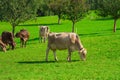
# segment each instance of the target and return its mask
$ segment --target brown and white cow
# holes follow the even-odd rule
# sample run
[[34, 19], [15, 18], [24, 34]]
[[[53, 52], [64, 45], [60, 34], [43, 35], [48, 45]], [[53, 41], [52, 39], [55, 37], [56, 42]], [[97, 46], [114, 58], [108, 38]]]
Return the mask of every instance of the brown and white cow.
[[13, 50], [14, 49], [16, 44], [14, 41], [14, 38], [12, 33], [10, 32], [5, 31], [3, 32], [2, 33], [1, 38], [2, 36], [2, 41], [5, 45], [9, 45], [9, 49], [11, 46]]
[[26, 47], [26, 44], [29, 38], [29, 32], [27, 30], [23, 29], [21, 29], [20, 32], [16, 33], [15, 37], [20, 38], [20, 41], [21, 45], [19, 46], [23, 47]]
[[44, 42], [45, 43], [49, 33], [49, 29], [48, 26], [40, 26], [39, 33], [39, 42]]
[[67, 60], [70, 61], [71, 61], [71, 52], [75, 51], [76, 49], [80, 55], [81, 59], [84, 60], [86, 59], [87, 50], [84, 48], [77, 34], [75, 33], [68, 33], [62, 32], [64, 33], [49, 33], [48, 38], [48, 43], [46, 53], [46, 61], [48, 61], [48, 58], [49, 50], [52, 50], [54, 54], [54, 58], [57, 62], [56, 50], [63, 50], [68, 49], [68, 55]]
[[0, 36], [0, 46], [3, 51], [6, 52], [6, 45], [2, 42], [2, 38]]

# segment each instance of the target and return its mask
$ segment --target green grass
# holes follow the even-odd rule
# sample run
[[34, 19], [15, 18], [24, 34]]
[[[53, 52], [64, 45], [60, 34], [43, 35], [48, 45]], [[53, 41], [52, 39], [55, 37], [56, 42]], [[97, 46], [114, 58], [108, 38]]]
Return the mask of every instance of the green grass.
[[[62, 20], [60, 25], [57, 24], [57, 16], [46, 16], [48, 17], [43, 17], [37, 18], [37, 21], [35, 21], [31, 20], [21, 24], [20, 25], [16, 27], [16, 32], [23, 28], [27, 29], [30, 33], [30, 38], [29, 40], [26, 48], [20, 48], [20, 43], [19, 39], [15, 38], [15, 42], [17, 43], [15, 50], [9, 50], [5, 53], [1, 51], [0, 52], [0, 80], [119, 80], [120, 78], [120, 27], [120, 20], [117, 21], [117, 32], [113, 34], [112, 28], [113, 30], [113, 20], [98, 20], [87, 18], [82, 20], [75, 25], [76, 26], [77, 34], [79, 35], [82, 42], [84, 46], [87, 50], [88, 52], [86, 61], [81, 61], [79, 56], [77, 52], [72, 53], [72, 62], [67, 62], [67, 50], [63, 51], [57, 51], [57, 55], [59, 60], [58, 62], [54, 62], [53, 55], [52, 51], [50, 51], [49, 56], [49, 62], [45, 62], [45, 54], [47, 43], [39, 43], [38, 38], [38, 34], [39, 30], [38, 26], [41, 25], [47, 25], [50, 27], [50, 31], [53, 32], [71, 32], [72, 23], [71, 22], [66, 20]], [[0, 33], [2, 33], [2, 31], [11, 31], [11, 27], [9, 23], [4, 22], [0, 22]]]

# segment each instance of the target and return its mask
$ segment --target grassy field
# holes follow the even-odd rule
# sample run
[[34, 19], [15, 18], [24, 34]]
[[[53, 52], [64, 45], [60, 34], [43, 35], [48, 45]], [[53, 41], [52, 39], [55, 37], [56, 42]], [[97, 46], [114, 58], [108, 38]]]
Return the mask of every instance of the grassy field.
[[[23, 23], [16, 27], [16, 32], [17, 32], [21, 29], [27, 29], [30, 33], [30, 38], [29, 40], [26, 48], [20, 48], [20, 42], [18, 38], [15, 38], [15, 42], [17, 43], [15, 50], [9, 50], [5, 53], [1, 51], [0, 52], [0, 80], [120, 80], [120, 20], [117, 21], [117, 32], [113, 34], [112, 28], [113, 30], [113, 20], [111, 19], [94, 19], [94, 17], [88, 17], [82, 20], [75, 25], [76, 27], [76, 31], [79, 36], [84, 46], [87, 50], [88, 52], [86, 61], [81, 61], [79, 56], [77, 52], [72, 53], [72, 62], [67, 62], [67, 50], [63, 51], [57, 51], [57, 55], [59, 60], [58, 62], [54, 62], [53, 55], [52, 51], [50, 51], [49, 56], [49, 62], [45, 62], [45, 54], [47, 43], [39, 43], [38, 38], [38, 34], [39, 30], [38, 26], [41, 25], [45, 25], [49, 26], [51, 32], [71, 32], [72, 23], [71, 22], [66, 20], [62, 20], [60, 25], [57, 24], [57, 16], [50, 16], [48, 17], [44, 17], [36, 18], [38, 19], [36, 21], [32, 20]], [[0, 22], [0, 34], [4, 31], [11, 31], [11, 27], [9, 23], [4, 22]]]

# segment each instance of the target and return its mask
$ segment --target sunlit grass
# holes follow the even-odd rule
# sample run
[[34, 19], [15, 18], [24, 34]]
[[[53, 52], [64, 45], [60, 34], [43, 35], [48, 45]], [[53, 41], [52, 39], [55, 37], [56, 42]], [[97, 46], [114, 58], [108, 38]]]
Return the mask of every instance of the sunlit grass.
[[[70, 21], [66, 20], [62, 20], [60, 25], [57, 24], [57, 16], [48, 16], [46, 17], [40, 17], [36, 20], [38, 21], [31, 20], [24, 23], [21, 23], [18, 27], [17, 25], [15, 33], [16, 32], [23, 28], [27, 29], [30, 33], [30, 38], [27, 44], [27, 48], [20, 48], [20, 43], [19, 39], [15, 38], [15, 40], [17, 44], [15, 50], [9, 50], [5, 53], [1, 51], [0, 52], [0, 80], [115, 80], [119, 80], [120, 78], [120, 67], [119, 69], [120, 63], [120, 48], [119, 50], [120, 44], [120, 20], [117, 21], [117, 32], [113, 34], [112, 28], [113, 30], [113, 20], [100, 20], [92, 19], [94, 20], [86, 19], [82, 20], [77, 23], [76, 24], [76, 31], [80, 38], [84, 46], [87, 50], [88, 52], [86, 61], [81, 61], [79, 56], [77, 52], [72, 53], [72, 62], [67, 62], [67, 50], [63, 51], [57, 51], [57, 55], [59, 60], [58, 62], [54, 62], [53, 54], [50, 50], [49, 57], [49, 62], [45, 62], [45, 55], [47, 44], [48, 43], [39, 43], [38, 39], [39, 25], [45, 25], [49, 26], [51, 32], [71, 32], [72, 27], [72, 23]], [[1, 22], [0, 23], [0, 33], [3, 31], [11, 31], [11, 27], [9, 23]]]

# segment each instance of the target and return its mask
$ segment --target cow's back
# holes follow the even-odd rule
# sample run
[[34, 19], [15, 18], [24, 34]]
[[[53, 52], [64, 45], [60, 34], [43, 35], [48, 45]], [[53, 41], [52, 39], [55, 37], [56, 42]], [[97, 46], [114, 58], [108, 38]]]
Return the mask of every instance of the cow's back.
[[27, 30], [21, 30], [20, 33], [22, 35], [25, 37], [29, 37], [29, 34]]
[[49, 33], [48, 40], [48, 44], [51, 49], [54, 49], [52, 48], [56, 49], [55, 48], [61, 50], [66, 49], [69, 47], [71, 42], [70, 41], [69, 33], [51, 33], [50, 35]]
[[3, 32], [2, 33], [2, 41], [6, 44], [12, 43], [13, 41], [13, 34], [11, 32], [7, 32], [5, 31]]
[[2, 42], [6, 45], [10, 44], [8, 45], [11, 46], [13, 50], [15, 47], [16, 43], [14, 42], [14, 38], [12, 33], [10, 32], [5, 31], [3, 32], [2, 33]]

